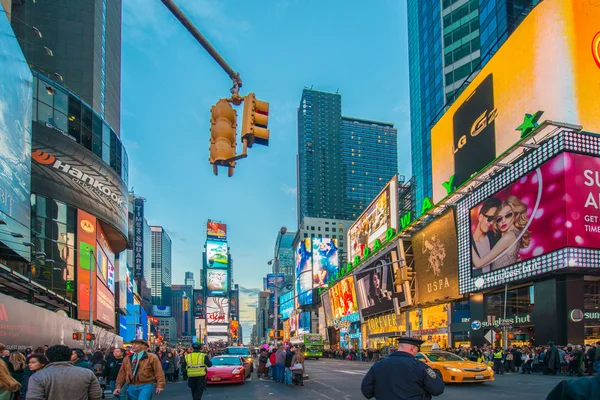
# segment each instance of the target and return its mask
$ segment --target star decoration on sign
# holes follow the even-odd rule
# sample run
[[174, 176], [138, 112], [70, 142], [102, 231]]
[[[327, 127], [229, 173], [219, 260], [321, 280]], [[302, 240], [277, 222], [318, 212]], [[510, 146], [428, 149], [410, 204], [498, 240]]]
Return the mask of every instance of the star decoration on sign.
[[521, 131], [521, 139], [522, 139], [529, 135], [534, 130], [539, 126], [538, 121], [544, 112], [540, 110], [533, 114], [525, 114], [525, 116], [522, 124], [515, 129]]

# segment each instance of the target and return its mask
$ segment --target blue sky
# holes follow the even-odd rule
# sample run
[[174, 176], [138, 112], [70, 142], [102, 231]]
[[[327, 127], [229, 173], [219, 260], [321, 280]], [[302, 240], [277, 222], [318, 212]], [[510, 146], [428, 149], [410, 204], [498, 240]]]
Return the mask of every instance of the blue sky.
[[210, 218], [228, 223], [229, 244], [234, 262], [234, 281], [242, 287], [241, 314], [244, 336], [248, 338], [253, 321], [257, 290], [262, 289], [262, 278], [270, 269], [266, 262], [272, 258], [276, 236], [281, 226], [297, 229], [296, 185], [297, 111], [303, 87], [341, 93], [343, 115], [395, 123], [399, 133], [399, 173], [410, 177], [409, 89], [406, 14], [406, 0], [382, 0], [367, 2], [363, 0], [284, 0], [251, 2], [238, 0], [179, 0], [175, 1], [243, 79], [242, 95], [252, 92], [270, 104], [269, 126], [271, 135], [269, 147], [256, 146], [249, 150], [249, 158], [239, 161], [232, 179], [223, 168], [215, 177], [208, 161], [210, 108], [219, 98], [228, 97], [231, 80], [159, 1], [127, 0], [123, 3], [122, 62], [122, 119], [121, 134], [129, 155], [131, 188], [147, 199], [145, 212], [149, 223], [164, 226], [173, 240], [173, 283], [183, 283], [185, 270], [200, 274], [206, 220]]

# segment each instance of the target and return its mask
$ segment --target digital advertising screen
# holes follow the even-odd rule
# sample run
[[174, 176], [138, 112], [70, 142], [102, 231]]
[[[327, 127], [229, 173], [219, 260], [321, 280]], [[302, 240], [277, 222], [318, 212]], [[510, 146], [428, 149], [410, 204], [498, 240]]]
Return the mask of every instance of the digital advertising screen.
[[227, 242], [220, 242], [212, 240], [207, 240], [206, 245], [206, 262], [207, 267], [212, 268], [228, 268], [228, 249]]
[[397, 231], [398, 225], [398, 187], [397, 176], [393, 177], [384, 188], [348, 230], [347, 243], [349, 244], [347, 260], [353, 260], [355, 256], [363, 256], [365, 247], [372, 248], [376, 239], [383, 243], [387, 229], [392, 228]]
[[356, 279], [357, 298], [363, 318], [374, 314], [394, 310], [394, 305], [393, 297], [394, 293], [394, 284], [393, 263], [398, 261], [398, 248], [395, 246], [380, 257], [373, 263], [368, 266], [369, 271], [357, 274]]
[[281, 319], [289, 319], [290, 315], [294, 309], [294, 292], [290, 291], [279, 297], [279, 312], [282, 316]]
[[[529, 127], [534, 127], [537, 119], [564, 122], [583, 126], [586, 131], [600, 132], [600, 115], [597, 111], [597, 97], [600, 84], [600, 46], [598, 21], [600, 17], [600, 1], [571, 1], [549, 0], [538, 4], [497, 51], [431, 130], [433, 201], [437, 202], [446, 197], [447, 191], [443, 184], [458, 187], [521, 139], [521, 135], [530, 131]], [[542, 115], [534, 118], [537, 111], [543, 111]]]
[[420, 304], [459, 297], [458, 276], [458, 250], [456, 225], [454, 208], [450, 209], [431, 222], [423, 229], [414, 234], [412, 238], [418, 300]]
[[348, 276], [340, 281], [329, 290], [332, 315], [333, 318], [340, 318], [358, 312], [358, 304], [357, 302], [353, 276]]
[[298, 327], [297, 334], [301, 334], [310, 333], [311, 331], [311, 313], [309, 312], [301, 312], [298, 316]]
[[339, 266], [338, 251], [337, 240], [329, 238], [312, 238], [312, 259], [313, 283], [314, 287], [326, 287], [329, 279], [335, 276]]
[[209, 296], [223, 296], [227, 294], [228, 288], [228, 270], [216, 269], [206, 269], [207, 277], [207, 288]]
[[274, 289], [276, 284], [279, 288], [280, 287], [285, 283], [285, 274], [281, 273], [277, 275], [277, 279], [275, 279], [275, 274], [267, 274], [266, 281], [266, 290]]
[[206, 304], [206, 316], [207, 324], [222, 324], [229, 323], [229, 299], [225, 297], [207, 297]]
[[90, 288], [90, 273], [96, 274], [97, 269], [96, 261], [94, 258], [95, 249], [97, 241], [96, 234], [97, 218], [82, 210], [77, 210], [78, 217], [77, 236], [79, 250], [77, 259], [78, 263], [77, 278], [77, 285], [78, 319], [83, 320], [89, 320], [90, 312], [90, 294], [93, 298], [97, 298], [97, 279], [91, 279], [92, 288]]
[[225, 241], [227, 238], [227, 228], [226, 224], [214, 221], [209, 220], [207, 223], [207, 238], [210, 239]]
[[324, 292], [326, 293], [322, 295], [321, 301], [322, 303], [326, 321], [326, 326], [332, 326], [333, 324], [333, 315], [331, 305], [330, 296], [329, 292]]
[[295, 291], [299, 307], [302, 306], [312, 304], [312, 291], [313, 285], [312, 266], [312, 262], [311, 239], [310, 238], [302, 240], [297, 246], [295, 253]]
[[194, 316], [197, 318], [203, 318], [204, 314], [205, 305], [204, 304], [204, 294], [203, 290], [194, 289], [193, 293], [194, 297]]
[[311, 258], [312, 254], [311, 249], [311, 239], [307, 238], [299, 242], [296, 248], [295, 255], [295, 276], [296, 278], [305, 272], [312, 272], [312, 265]]
[[154, 305], [152, 305], [152, 316], [155, 317], [167, 318], [172, 316], [172, 307], [170, 306]]

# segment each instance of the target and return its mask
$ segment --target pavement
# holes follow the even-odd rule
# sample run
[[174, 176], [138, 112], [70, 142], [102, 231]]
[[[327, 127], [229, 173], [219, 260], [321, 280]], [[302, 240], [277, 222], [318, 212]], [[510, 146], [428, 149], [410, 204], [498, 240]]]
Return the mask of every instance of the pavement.
[[[335, 400], [364, 399], [360, 391], [361, 380], [372, 364], [364, 362], [327, 359], [306, 360], [306, 373], [309, 378], [305, 380], [305, 387], [296, 386], [288, 387], [270, 380], [258, 379], [255, 374], [244, 385], [222, 385], [210, 386], [204, 393], [203, 399], [220, 400], [226, 400], [246, 398], [251, 399], [263, 399], [270, 398], [274, 400], [284, 399], [305, 400]], [[508, 398], [525, 398], [539, 400], [543, 400], [556, 384], [569, 377], [544, 376], [537, 374], [530, 375], [512, 374], [499, 375], [494, 382], [490, 382], [475, 384], [461, 384], [447, 385], [444, 393], [437, 398], [451, 400], [483, 399], [488, 400], [504, 400]], [[191, 393], [185, 381], [168, 384], [165, 391], [154, 399], [171, 399], [176, 400], [191, 399]]]

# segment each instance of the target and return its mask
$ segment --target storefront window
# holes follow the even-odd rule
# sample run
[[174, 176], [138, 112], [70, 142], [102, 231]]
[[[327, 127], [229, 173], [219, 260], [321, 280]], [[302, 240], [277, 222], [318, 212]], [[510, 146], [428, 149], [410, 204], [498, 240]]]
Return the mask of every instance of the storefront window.
[[[534, 304], [534, 286], [529, 286], [510, 290], [507, 292], [506, 309], [506, 316], [517, 315], [524, 315], [532, 313]], [[504, 318], [505, 296], [505, 292], [503, 291], [498, 293], [492, 294], [486, 296], [486, 313], [488, 317], [499, 318]]]
[[448, 325], [448, 304], [440, 305], [422, 309], [422, 320], [423, 322], [422, 329], [433, 329], [446, 328]]
[[589, 310], [600, 309], [600, 277], [585, 277], [584, 286], [584, 309]]

